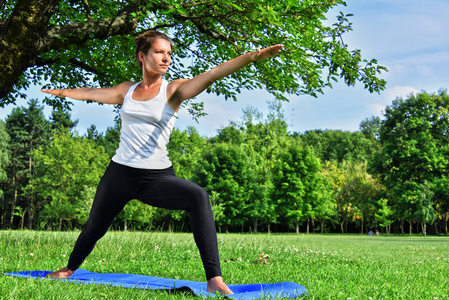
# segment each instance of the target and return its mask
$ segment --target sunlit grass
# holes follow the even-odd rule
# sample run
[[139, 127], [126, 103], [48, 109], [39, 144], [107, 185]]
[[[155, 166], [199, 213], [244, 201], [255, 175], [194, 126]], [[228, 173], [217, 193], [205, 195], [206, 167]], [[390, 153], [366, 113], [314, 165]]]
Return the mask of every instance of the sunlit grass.
[[[231, 284], [292, 281], [300, 283], [308, 289], [310, 299], [447, 299], [449, 295], [449, 237], [374, 236], [346, 235], [313, 235], [219, 234], [220, 257], [225, 281]], [[110, 232], [98, 244], [81, 268], [95, 272], [129, 273], [198, 281], [205, 281], [202, 264], [191, 234], [166, 233]], [[79, 232], [0, 231], [0, 272], [37, 270], [55, 270], [65, 265]], [[185, 293], [168, 293], [163, 291], [128, 289], [116, 287], [74, 284], [51, 280], [34, 280], [0, 276], [0, 299], [61, 299], [61, 295], [76, 299], [191, 299], [192, 295]]]

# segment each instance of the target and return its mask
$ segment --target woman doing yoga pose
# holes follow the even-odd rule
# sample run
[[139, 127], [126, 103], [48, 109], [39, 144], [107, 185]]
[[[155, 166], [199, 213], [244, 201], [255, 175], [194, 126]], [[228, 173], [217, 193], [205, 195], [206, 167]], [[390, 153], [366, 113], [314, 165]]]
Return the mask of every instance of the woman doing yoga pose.
[[249, 63], [269, 58], [282, 50], [282, 45], [277, 45], [241, 55], [191, 79], [178, 79], [169, 83], [162, 78], [171, 64], [172, 42], [165, 34], [155, 31], [148, 31], [136, 38], [136, 58], [142, 70], [143, 80], [139, 82], [127, 81], [109, 88], [86, 88], [51, 90], [42, 89], [43, 92], [60, 97], [67, 97], [77, 100], [89, 100], [109, 104], [122, 104], [120, 111], [122, 126], [119, 146], [99, 184], [88, 219], [76, 242], [66, 267], [47, 276], [53, 278], [68, 278], [78, 268], [93, 249], [97, 241], [105, 234], [115, 218], [130, 200], [137, 199], [144, 203], [157, 207], [188, 211], [191, 216], [192, 231], [204, 265], [207, 281], [207, 291], [212, 293], [231, 294], [232, 292], [223, 281], [220, 266], [215, 225], [207, 191], [192, 182], [176, 177], [166, 147], [179, 109], [183, 101], [195, 97], [217, 80], [239, 70]]

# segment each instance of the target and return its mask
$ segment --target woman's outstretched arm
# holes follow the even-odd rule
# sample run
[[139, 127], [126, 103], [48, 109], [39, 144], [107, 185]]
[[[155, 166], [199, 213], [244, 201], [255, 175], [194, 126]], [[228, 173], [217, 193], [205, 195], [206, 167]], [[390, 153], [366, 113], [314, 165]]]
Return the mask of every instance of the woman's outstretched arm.
[[116, 86], [107, 88], [91, 88], [87, 87], [74, 89], [42, 89], [41, 91], [49, 94], [63, 98], [67, 97], [72, 99], [79, 100], [86, 100], [93, 101], [101, 103], [110, 104], [118, 104], [122, 103], [127, 92], [133, 83], [129, 81], [120, 84]]
[[225, 77], [239, 70], [251, 62], [263, 60], [268, 58], [278, 53], [282, 49], [283, 45], [275, 45], [262, 49], [257, 49], [256, 51], [247, 53], [221, 64], [210, 70], [200, 74], [192, 79], [182, 79], [173, 81], [169, 86], [168, 95], [169, 101], [173, 103], [177, 108], [185, 100], [189, 99], [198, 95], [218, 79]]

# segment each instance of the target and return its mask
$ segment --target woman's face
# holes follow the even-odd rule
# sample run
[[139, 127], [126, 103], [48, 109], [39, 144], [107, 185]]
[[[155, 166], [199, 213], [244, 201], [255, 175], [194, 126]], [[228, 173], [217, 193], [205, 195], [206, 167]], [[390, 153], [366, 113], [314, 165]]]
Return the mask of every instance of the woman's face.
[[171, 56], [172, 52], [171, 43], [164, 39], [157, 39], [153, 41], [152, 46], [146, 54], [139, 52], [139, 58], [142, 63], [143, 71], [153, 72], [161, 74], [165, 74], [166, 73], [171, 62]]

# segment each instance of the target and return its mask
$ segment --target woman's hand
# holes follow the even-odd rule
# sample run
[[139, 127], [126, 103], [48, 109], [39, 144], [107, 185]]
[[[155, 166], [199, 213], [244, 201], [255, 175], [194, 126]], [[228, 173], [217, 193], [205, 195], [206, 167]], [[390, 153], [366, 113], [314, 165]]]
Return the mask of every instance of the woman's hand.
[[61, 98], [65, 98], [66, 97], [65, 92], [68, 90], [64, 89], [41, 89], [41, 93], [42, 92], [56, 96]]
[[279, 44], [278, 45], [274, 45], [263, 49], [259, 49], [259, 48], [254, 52], [254, 56], [252, 58], [253, 61], [259, 61], [264, 60], [278, 53], [283, 47], [283, 45]]

